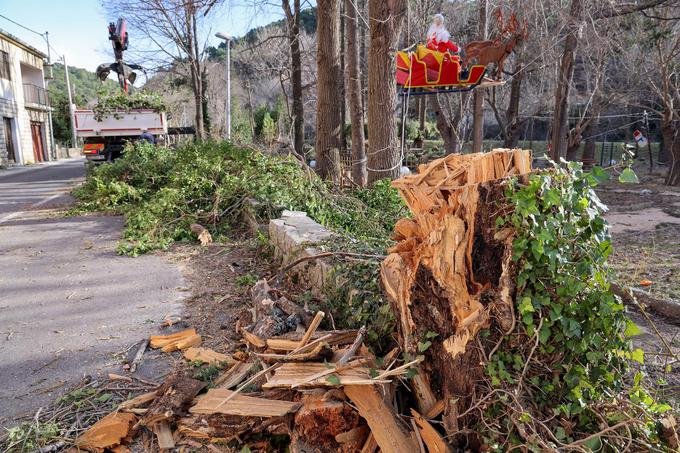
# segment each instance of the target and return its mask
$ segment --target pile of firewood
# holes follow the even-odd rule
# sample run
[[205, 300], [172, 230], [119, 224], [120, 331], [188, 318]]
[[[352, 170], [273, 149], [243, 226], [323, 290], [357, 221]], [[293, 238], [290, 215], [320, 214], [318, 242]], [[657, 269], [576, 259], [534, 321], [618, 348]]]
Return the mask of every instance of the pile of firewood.
[[451, 452], [461, 420], [469, 410], [476, 380], [482, 378], [484, 357], [492, 352], [493, 342], [480, 343], [477, 332], [494, 324], [500, 332], [510, 331], [514, 325], [514, 271], [510, 256], [513, 231], [496, 228], [490, 221], [503, 209], [501, 177], [527, 174], [532, 164], [527, 150], [498, 150], [486, 154], [452, 155], [420, 168], [420, 173], [394, 182], [413, 214], [413, 218], [399, 221], [395, 229], [396, 244], [383, 264], [381, 277], [398, 323], [399, 347], [378, 359], [362, 344], [367, 330], [319, 331], [324, 312], [313, 315], [284, 297], [261, 280], [253, 289], [253, 322], [247, 327], [237, 327], [247, 349], [226, 355], [200, 347], [201, 338], [193, 329], [165, 336], [152, 336], [150, 345], [167, 351], [182, 350], [186, 360], [230, 365], [214, 382], [214, 387], [205, 391], [205, 384], [181, 372], [171, 375], [157, 390], [120, 404], [119, 411], [102, 419], [79, 439], [78, 447], [90, 450], [123, 449], [143, 427], [155, 434], [155, 441], [161, 449], [237, 440], [256, 450], [268, 450], [267, 436], [288, 435], [291, 452], [325, 451], [364, 452]]

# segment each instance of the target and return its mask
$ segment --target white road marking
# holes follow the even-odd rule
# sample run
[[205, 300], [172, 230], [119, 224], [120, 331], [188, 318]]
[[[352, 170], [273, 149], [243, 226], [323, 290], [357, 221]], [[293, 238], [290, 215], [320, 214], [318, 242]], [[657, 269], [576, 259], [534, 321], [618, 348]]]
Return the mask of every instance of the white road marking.
[[28, 210], [18, 211], [10, 214], [0, 219], [0, 224], [7, 222], [32, 210], [36, 208], [46, 204], [55, 199], [63, 195], [68, 192], [60, 192], [46, 198], [29, 206]]

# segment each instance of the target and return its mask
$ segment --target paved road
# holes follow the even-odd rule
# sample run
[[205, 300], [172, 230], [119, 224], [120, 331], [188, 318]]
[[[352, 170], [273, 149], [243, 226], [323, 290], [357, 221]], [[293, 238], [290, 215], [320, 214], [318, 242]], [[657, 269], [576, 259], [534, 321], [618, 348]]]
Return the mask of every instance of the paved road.
[[51, 165], [19, 170], [0, 170], [0, 358], [0, 427], [13, 424], [12, 419], [32, 414], [86, 375], [104, 371], [120, 364], [120, 353], [149, 334], [163, 317], [180, 311], [184, 281], [178, 268], [156, 256], [133, 258], [117, 256], [114, 251], [123, 225], [121, 217], [101, 216], [65, 217], [55, 214], [53, 207], [73, 202], [67, 192], [84, 177], [84, 163], [80, 158]]

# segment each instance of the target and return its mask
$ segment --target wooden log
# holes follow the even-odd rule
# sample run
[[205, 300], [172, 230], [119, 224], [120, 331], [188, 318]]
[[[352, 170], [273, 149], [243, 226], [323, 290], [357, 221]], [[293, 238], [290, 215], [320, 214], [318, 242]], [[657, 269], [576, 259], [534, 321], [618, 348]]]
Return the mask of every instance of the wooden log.
[[378, 390], [378, 386], [366, 386], [346, 385], [343, 390], [358, 409], [360, 415], [366, 420], [377, 443], [383, 453], [399, 453], [416, 451], [417, 447], [410, 433], [400, 422], [393, 409], [383, 398]]
[[[239, 394], [234, 395], [233, 391], [225, 389], [211, 389], [204, 395], [199, 397], [195, 405], [190, 408], [190, 412], [196, 414], [218, 414], [245, 416], [266, 417], [280, 417], [297, 410], [301, 405], [295, 402], [283, 401], [255, 397]], [[224, 400], [231, 397], [227, 403], [221, 404]]]
[[446, 443], [442, 437], [426, 419], [422, 417], [419, 413], [412, 409], [410, 410], [414, 418], [413, 420], [419, 429], [421, 437], [427, 448], [430, 453], [452, 453], [452, 448]]

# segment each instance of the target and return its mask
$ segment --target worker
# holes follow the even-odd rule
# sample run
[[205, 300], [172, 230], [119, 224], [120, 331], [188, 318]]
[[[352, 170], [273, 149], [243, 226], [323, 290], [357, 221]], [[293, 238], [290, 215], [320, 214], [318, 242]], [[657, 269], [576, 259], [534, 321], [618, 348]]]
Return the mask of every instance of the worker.
[[146, 131], [141, 134], [140, 139], [142, 141], [152, 144], [156, 144], [156, 137], [152, 134], [147, 131]]
[[433, 21], [428, 30], [427, 35], [427, 48], [433, 50], [445, 53], [447, 52], [458, 53], [461, 49], [450, 40], [450, 34], [444, 24], [444, 16], [441, 14], [436, 14], [433, 19]]

